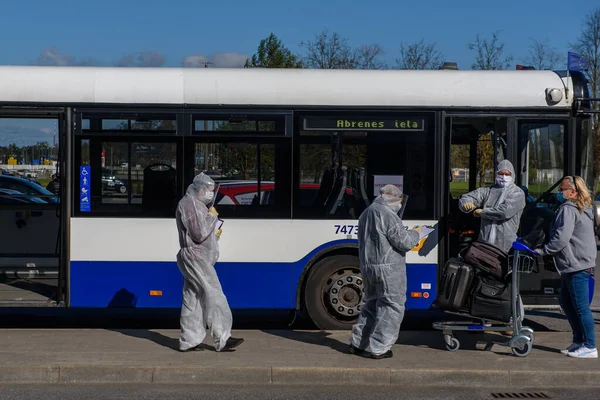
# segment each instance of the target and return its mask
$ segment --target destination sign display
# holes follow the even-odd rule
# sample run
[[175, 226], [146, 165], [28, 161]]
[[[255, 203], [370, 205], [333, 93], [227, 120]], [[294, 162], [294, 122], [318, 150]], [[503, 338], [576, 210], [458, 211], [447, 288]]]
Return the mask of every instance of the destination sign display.
[[425, 122], [424, 118], [415, 118], [405, 117], [394, 119], [396, 118], [345, 118], [323, 117], [309, 117], [304, 119], [303, 128], [307, 131], [363, 131], [367, 130], [386, 131], [425, 131]]

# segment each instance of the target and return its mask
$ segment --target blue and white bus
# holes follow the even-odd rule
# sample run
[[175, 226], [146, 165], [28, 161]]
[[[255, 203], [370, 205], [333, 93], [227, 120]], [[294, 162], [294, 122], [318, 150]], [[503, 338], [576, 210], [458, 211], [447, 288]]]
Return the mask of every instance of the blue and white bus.
[[[456, 202], [461, 193], [492, 182], [494, 162], [508, 158], [516, 167], [518, 184], [528, 188], [530, 196], [537, 199], [564, 175], [579, 174], [592, 184], [592, 143], [587, 84], [582, 74], [545, 71], [376, 71], [277, 69], [159, 69], [63, 67], [0, 67], [0, 117], [4, 119], [51, 119], [57, 122], [59, 138], [60, 213], [49, 213], [57, 204], [28, 205], [49, 218], [44, 229], [57, 229], [58, 235], [46, 235], [51, 243], [37, 253], [31, 243], [17, 252], [10, 238], [23, 233], [26, 228], [5, 224], [6, 241], [0, 250], [5, 269], [26, 270], [45, 262], [58, 271], [58, 304], [82, 308], [179, 308], [183, 281], [175, 262], [179, 247], [173, 211], [195, 174], [203, 171], [221, 183], [216, 206], [224, 223], [217, 271], [232, 309], [273, 309], [302, 311], [322, 329], [348, 329], [359, 312], [362, 292], [356, 241], [357, 219], [385, 183], [399, 185], [409, 197], [404, 216], [406, 226], [425, 225], [435, 230], [407, 255], [408, 291], [406, 308], [428, 310], [435, 306], [439, 267], [477, 236], [477, 221], [457, 211]], [[522, 281], [523, 301], [530, 306], [556, 306], [558, 275], [540, 261], [539, 270]], [[25, 208], [24, 204], [2, 204], [9, 219]], [[552, 210], [552, 192], [539, 203]], [[58, 238], [57, 252], [50, 251]]]

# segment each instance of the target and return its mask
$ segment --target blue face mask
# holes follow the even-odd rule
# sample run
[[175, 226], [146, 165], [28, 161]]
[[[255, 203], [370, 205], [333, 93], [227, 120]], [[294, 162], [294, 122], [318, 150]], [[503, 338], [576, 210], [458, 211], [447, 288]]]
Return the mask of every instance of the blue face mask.
[[557, 199], [560, 203], [564, 203], [567, 199], [564, 196], [563, 192], [558, 192], [557, 195]]

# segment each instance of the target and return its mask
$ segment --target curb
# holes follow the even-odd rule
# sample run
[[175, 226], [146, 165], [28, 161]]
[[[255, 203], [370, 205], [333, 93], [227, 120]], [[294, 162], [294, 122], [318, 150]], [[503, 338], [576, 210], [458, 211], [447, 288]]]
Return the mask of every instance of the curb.
[[261, 367], [199, 367], [193, 366], [181, 367], [108, 366], [86, 365], [58, 365], [50, 366], [12, 367], [0, 366], [0, 383], [23, 384], [35, 383], [40, 384], [60, 383], [65, 384], [200, 384], [317, 385], [362, 385], [430, 387], [526, 387], [531, 389], [557, 387], [568, 387], [575, 380], [583, 387], [600, 387], [600, 371], [546, 371], [456, 370], [371, 368]]

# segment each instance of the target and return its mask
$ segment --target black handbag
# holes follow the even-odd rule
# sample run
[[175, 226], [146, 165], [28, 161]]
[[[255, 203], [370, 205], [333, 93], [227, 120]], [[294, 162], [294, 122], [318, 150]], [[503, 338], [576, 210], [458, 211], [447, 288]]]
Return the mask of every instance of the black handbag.
[[505, 282], [482, 276], [476, 276], [474, 282], [470, 308], [470, 314], [474, 317], [502, 322], [509, 322], [511, 317], [511, 283], [505, 283]]
[[475, 241], [466, 252], [464, 258], [466, 263], [473, 265], [477, 270], [498, 280], [504, 281], [507, 274], [508, 264], [508, 254], [502, 250], [488, 243], [480, 241]]

